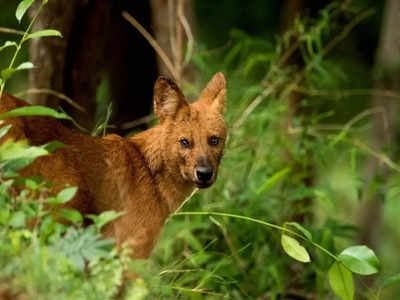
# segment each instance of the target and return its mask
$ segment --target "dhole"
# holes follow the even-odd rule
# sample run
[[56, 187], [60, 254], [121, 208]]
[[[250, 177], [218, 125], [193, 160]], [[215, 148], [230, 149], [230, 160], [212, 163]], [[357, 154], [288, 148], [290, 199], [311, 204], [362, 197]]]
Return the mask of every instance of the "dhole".
[[[133, 249], [133, 258], [145, 258], [149, 257], [167, 217], [177, 209], [196, 187], [203, 188], [209, 187], [215, 181], [227, 134], [227, 130], [223, 117], [226, 99], [226, 82], [222, 73], [217, 73], [210, 81], [196, 102], [189, 104], [179, 88], [172, 80], [162, 77], [156, 81], [154, 89], [154, 109], [160, 124], [130, 138], [124, 138], [113, 134], [100, 138], [83, 135], [66, 128], [57, 119], [46, 117], [20, 117], [7, 119], [5, 124], [12, 124], [10, 131], [0, 142], [7, 138], [26, 139], [33, 145], [39, 145], [55, 140], [62, 142], [68, 146], [58, 149], [50, 155], [37, 158], [33, 163], [21, 171], [21, 175], [36, 175], [54, 183], [54, 190], [68, 184], [79, 187], [77, 194], [66, 206], [79, 210], [83, 214], [97, 214], [108, 210], [125, 211], [124, 215], [104, 227], [104, 236], [115, 237], [118, 245], [127, 242]], [[0, 113], [19, 107], [29, 105], [23, 101], [5, 94], [0, 105]]]

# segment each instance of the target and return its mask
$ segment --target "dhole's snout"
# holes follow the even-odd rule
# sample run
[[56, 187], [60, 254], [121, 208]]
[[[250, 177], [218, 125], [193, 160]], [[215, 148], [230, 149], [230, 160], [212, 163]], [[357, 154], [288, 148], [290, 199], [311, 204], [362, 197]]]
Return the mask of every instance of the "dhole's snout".
[[208, 160], [204, 159], [200, 159], [197, 164], [197, 165], [195, 169], [196, 185], [200, 188], [206, 188], [210, 186], [214, 181], [214, 173], [213, 168]]

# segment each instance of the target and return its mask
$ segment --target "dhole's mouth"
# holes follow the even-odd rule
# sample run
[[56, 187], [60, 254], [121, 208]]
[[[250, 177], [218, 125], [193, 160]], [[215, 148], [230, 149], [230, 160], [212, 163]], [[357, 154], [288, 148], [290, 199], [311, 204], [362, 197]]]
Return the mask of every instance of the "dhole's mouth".
[[209, 181], [211, 182], [195, 182], [195, 184], [198, 188], [202, 189], [210, 187], [213, 183], [213, 181]]

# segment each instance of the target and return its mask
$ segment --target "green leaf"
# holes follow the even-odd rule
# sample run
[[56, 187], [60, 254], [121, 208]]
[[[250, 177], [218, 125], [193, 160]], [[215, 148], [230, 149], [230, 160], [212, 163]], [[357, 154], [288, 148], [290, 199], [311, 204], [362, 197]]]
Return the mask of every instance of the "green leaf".
[[25, 63], [21, 63], [16, 69], [17, 70], [23, 70], [30, 69], [34, 68], [34, 66], [32, 62], [23, 62]]
[[369, 275], [374, 274], [378, 272], [380, 268], [380, 264], [378, 259], [372, 250], [366, 246], [353, 246], [344, 250], [338, 257], [341, 262], [350, 270], [355, 273], [363, 275]]
[[97, 228], [100, 229], [106, 224], [114, 220], [124, 214], [124, 212], [117, 212], [112, 210], [110, 211], [106, 211], [98, 215], [92, 215], [94, 214], [85, 215], [89, 218], [93, 220], [96, 225]]
[[21, 1], [16, 10], [16, 17], [19, 22], [21, 22], [21, 20], [26, 12], [32, 4], [33, 4], [34, 0], [24, 0], [22, 1]]
[[61, 218], [62, 217], [73, 223], [80, 223], [83, 221], [83, 217], [82, 216], [77, 210], [69, 209], [64, 209], [60, 211]]
[[383, 280], [383, 282], [381, 284], [382, 288], [387, 288], [396, 285], [400, 285], [400, 273], [395, 275], [394, 275], [387, 278]]
[[8, 140], [1, 145], [0, 146], [0, 161], [2, 161], [23, 158], [35, 158], [40, 156], [50, 154], [46, 150], [41, 147], [35, 146], [30, 146], [24, 141], [16, 141]]
[[290, 166], [277, 172], [266, 180], [264, 184], [258, 189], [256, 193], [259, 195], [266, 192], [267, 191], [273, 187], [277, 182], [285, 177], [291, 170]]
[[52, 152], [58, 149], [68, 146], [63, 143], [58, 141], [53, 141], [48, 143], [40, 146], [42, 147], [42, 148], [51, 153]]
[[67, 119], [71, 120], [71, 119], [67, 114], [58, 112], [53, 109], [47, 107], [41, 106], [27, 106], [18, 108], [15, 109], [7, 112], [0, 115], [0, 120], [13, 117], [24, 116], [48, 116], [60, 119]]
[[306, 249], [295, 239], [287, 235], [283, 234], [282, 233], [281, 239], [281, 243], [284, 250], [287, 254], [296, 260], [297, 260], [304, 263], [310, 262], [310, 258], [308, 253]]
[[48, 30], [43, 30], [37, 31], [28, 35], [26, 38], [27, 39], [33, 39], [43, 37], [47, 37], [51, 36], [62, 37], [62, 35], [59, 31], [51, 29], [46, 29]]
[[353, 300], [354, 296], [354, 283], [352, 273], [342, 264], [338, 262], [334, 262], [330, 268], [328, 273], [329, 281], [331, 287], [335, 294], [343, 300]]
[[57, 198], [60, 202], [61, 203], [66, 203], [72, 199], [75, 195], [78, 189], [77, 187], [70, 187], [63, 190], [57, 194]]
[[1, 72], [1, 76], [4, 80], [8, 80], [14, 73], [18, 71], [30, 69], [34, 68], [34, 65], [30, 62], [25, 62], [21, 64], [16, 68], [7, 68], [2, 70]]
[[6, 135], [9, 130], [10, 129], [12, 125], [10, 124], [11, 125], [7, 125], [1, 128], [0, 131], [0, 138], [1, 138]]
[[42, 0], [42, 5], [44, 5], [48, 3], [48, 0]]
[[26, 218], [24, 212], [20, 211], [17, 211], [15, 214], [14, 213], [8, 223], [11, 227], [16, 228], [20, 228], [25, 226], [25, 222]]
[[1, 71], [1, 76], [4, 81], [8, 80], [13, 74], [14, 73], [16, 72], [16, 69], [12, 68], [6, 68]]
[[5, 48], [12, 47], [16, 47], [18, 46], [16, 42], [11, 41], [7, 41], [1, 46], [0, 47], [0, 51], [4, 50]]
[[295, 227], [298, 230], [303, 233], [303, 234], [308, 240], [312, 240], [312, 234], [306, 229], [303, 226], [296, 222], [287, 222], [283, 225], [287, 225]]

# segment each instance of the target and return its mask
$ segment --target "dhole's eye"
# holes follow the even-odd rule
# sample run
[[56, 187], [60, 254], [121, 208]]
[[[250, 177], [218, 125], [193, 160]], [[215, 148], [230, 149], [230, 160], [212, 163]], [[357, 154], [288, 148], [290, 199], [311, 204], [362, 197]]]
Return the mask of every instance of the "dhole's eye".
[[220, 138], [216, 136], [211, 136], [209, 139], [209, 144], [212, 146], [217, 146], [219, 144]]
[[187, 139], [183, 138], [179, 140], [180, 143], [182, 147], [186, 149], [190, 147], [190, 143]]

